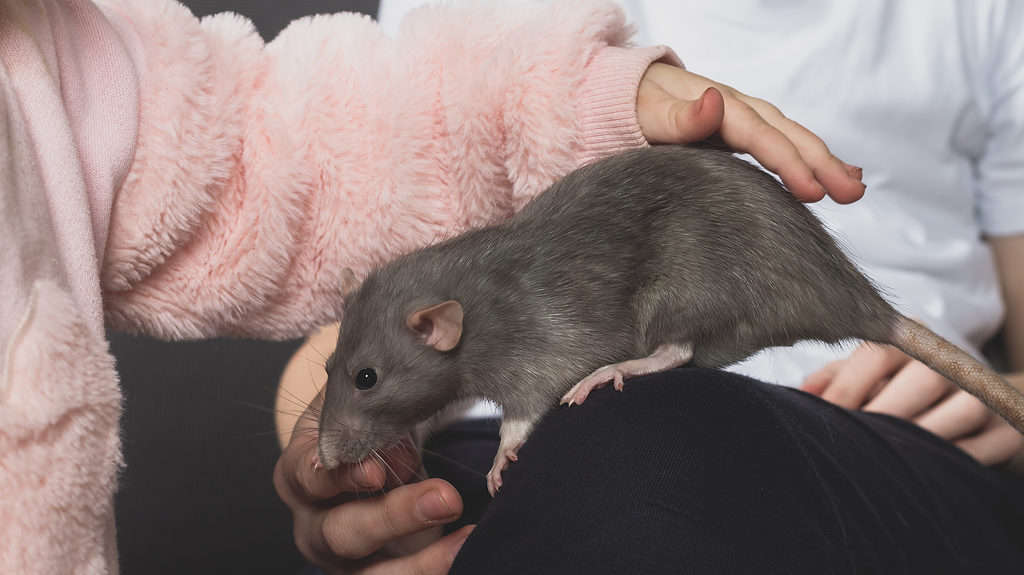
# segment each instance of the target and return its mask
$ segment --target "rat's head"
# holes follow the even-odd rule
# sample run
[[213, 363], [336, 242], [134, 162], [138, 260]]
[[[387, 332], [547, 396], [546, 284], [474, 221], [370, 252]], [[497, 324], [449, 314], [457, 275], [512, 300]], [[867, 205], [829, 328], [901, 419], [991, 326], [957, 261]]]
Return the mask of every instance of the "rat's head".
[[320, 418], [319, 459], [329, 470], [341, 463], [354, 463], [365, 459], [373, 450], [386, 447], [402, 439], [417, 424], [427, 419], [456, 399], [459, 382], [454, 360], [462, 336], [463, 308], [456, 300], [403, 299], [401, 292], [413, 291], [385, 289], [377, 275], [370, 275], [360, 287], [348, 293], [337, 345], [327, 364], [328, 376], [323, 407]]

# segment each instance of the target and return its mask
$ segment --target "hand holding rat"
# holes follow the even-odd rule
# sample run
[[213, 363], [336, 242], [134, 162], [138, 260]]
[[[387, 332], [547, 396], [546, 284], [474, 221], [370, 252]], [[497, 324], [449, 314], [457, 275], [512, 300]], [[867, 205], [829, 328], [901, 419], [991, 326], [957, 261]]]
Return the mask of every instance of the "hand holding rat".
[[687, 143], [702, 140], [719, 130], [723, 142], [734, 150], [750, 154], [767, 169], [778, 174], [791, 192], [802, 201], [818, 201], [827, 194], [838, 203], [850, 203], [860, 198], [866, 190], [861, 182], [861, 170], [845, 163], [833, 156], [822, 140], [801, 125], [787, 118], [773, 105], [683, 69], [663, 63], [655, 63], [648, 68], [640, 83], [637, 99], [637, 117], [644, 135], [650, 143]]
[[[295, 540], [302, 554], [329, 574], [446, 573], [461, 545], [472, 529], [467, 527], [442, 538], [440, 526], [456, 519], [462, 512], [462, 498], [449, 483], [439, 479], [416, 480], [414, 470], [419, 468], [419, 456], [407, 441], [384, 451], [384, 456], [391, 464], [387, 471], [371, 459], [357, 465], [344, 465], [333, 470], [313, 469], [313, 463], [317, 442], [317, 413], [322, 400], [322, 393], [297, 422], [290, 443], [279, 459], [274, 472], [274, 483], [279, 495], [293, 511]], [[356, 495], [381, 490], [390, 489], [384, 495], [356, 499]]]
[[807, 377], [801, 388], [843, 407], [887, 414], [909, 420], [955, 444], [980, 462], [989, 465], [1004, 462], [1024, 448], [1024, 437], [975, 398], [957, 388], [945, 378], [895, 348], [864, 343], [848, 357], [831, 363]]

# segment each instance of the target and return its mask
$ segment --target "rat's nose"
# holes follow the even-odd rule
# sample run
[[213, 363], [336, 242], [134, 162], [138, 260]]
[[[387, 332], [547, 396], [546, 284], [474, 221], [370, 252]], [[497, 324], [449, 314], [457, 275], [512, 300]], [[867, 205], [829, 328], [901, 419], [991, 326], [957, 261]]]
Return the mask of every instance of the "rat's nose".
[[326, 444], [331, 442], [326, 442], [322, 439], [318, 442], [317, 451], [317, 459], [314, 465], [318, 464], [325, 469], [330, 470], [337, 468], [340, 464], [341, 460], [339, 456], [337, 447]]

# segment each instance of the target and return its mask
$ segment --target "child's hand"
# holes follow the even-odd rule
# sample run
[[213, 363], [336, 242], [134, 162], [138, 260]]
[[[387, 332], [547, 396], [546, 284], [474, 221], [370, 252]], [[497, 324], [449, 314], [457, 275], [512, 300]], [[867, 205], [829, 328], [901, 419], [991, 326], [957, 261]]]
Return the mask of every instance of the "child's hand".
[[648, 68], [640, 83], [637, 100], [637, 115], [643, 135], [652, 143], [686, 143], [701, 140], [720, 130], [722, 140], [733, 149], [751, 155], [766, 168], [778, 174], [792, 193], [802, 201], [818, 201], [827, 194], [838, 203], [851, 203], [863, 195], [865, 188], [861, 181], [861, 169], [848, 165], [832, 155], [821, 139], [799, 124], [787, 118], [770, 103], [743, 94], [731, 88], [680, 68], [657, 62]]
[[893, 347], [864, 343], [847, 358], [833, 362], [806, 378], [802, 389], [843, 407], [887, 414], [909, 420], [955, 444], [983, 464], [990, 465], [1006, 461], [1024, 448], [1024, 437], [975, 398], [923, 364]]
[[[297, 422], [289, 445], [281, 455], [274, 472], [274, 483], [279, 495], [292, 511], [296, 544], [303, 555], [330, 575], [362, 573], [405, 573], [440, 574], [448, 572], [455, 555], [472, 528], [468, 526], [442, 538], [440, 526], [456, 519], [462, 513], [462, 501], [457, 491], [448, 483], [440, 479], [417, 480], [413, 471], [419, 467], [419, 455], [406, 443], [387, 450], [384, 456], [391, 464], [387, 471], [371, 460], [361, 465], [345, 465], [330, 471], [313, 469], [312, 464], [317, 442], [317, 418], [307, 416], [318, 408], [318, 401]], [[367, 496], [382, 489], [389, 489], [386, 493], [372, 497]]]

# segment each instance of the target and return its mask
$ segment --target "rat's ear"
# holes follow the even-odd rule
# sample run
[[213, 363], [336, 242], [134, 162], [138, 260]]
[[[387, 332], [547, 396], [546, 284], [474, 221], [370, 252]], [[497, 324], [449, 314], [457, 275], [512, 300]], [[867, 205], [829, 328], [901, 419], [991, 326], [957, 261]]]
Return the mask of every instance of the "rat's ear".
[[343, 299], [347, 300], [354, 291], [358, 287], [359, 283], [352, 269], [348, 267], [346, 267], [342, 270], [340, 279], [341, 281], [341, 290]]
[[445, 352], [454, 349], [460, 341], [463, 327], [463, 309], [460, 303], [454, 300], [450, 300], [433, 306], [416, 311], [409, 315], [406, 323], [409, 328], [423, 339], [425, 343], [439, 351]]

